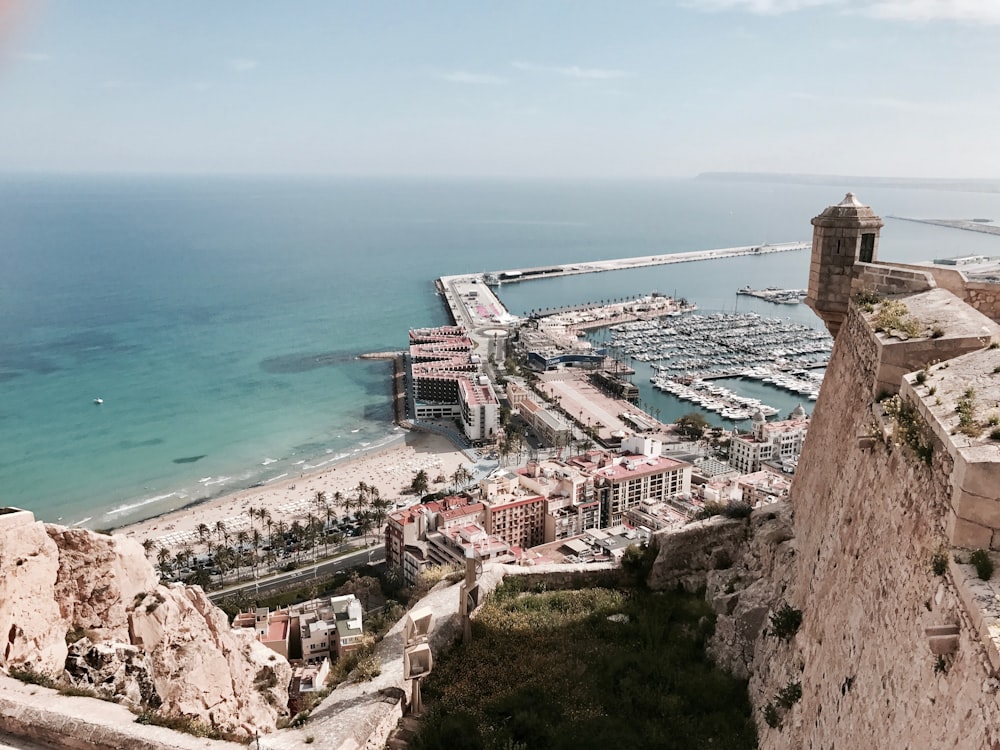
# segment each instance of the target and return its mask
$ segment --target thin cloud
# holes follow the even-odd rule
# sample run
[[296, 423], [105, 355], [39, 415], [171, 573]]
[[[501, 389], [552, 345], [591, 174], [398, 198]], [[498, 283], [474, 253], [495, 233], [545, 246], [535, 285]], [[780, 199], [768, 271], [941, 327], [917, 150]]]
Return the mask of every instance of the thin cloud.
[[678, 5], [697, 10], [711, 12], [717, 12], [731, 10], [743, 11], [758, 15], [780, 15], [818, 7], [843, 5], [843, 0], [683, 0]]
[[507, 79], [499, 76], [484, 74], [473, 73], [459, 70], [445, 73], [440, 76], [443, 80], [453, 83], [476, 85], [502, 85], [507, 83]]
[[250, 72], [258, 67], [258, 61], [252, 59], [242, 58], [235, 58], [228, 61], [228, 66], [234, 71], [240, 73]]
[[878, 0], [862, 11], [867, 15], [878, 18], [922, 22], [945, 20], [962, 22], [1000, 24], [1000, 4], [995, 0]]
[[571, 78], [589, 80], [599, 80], [603, 81], [623, 78], [631, 76], [631, 72], [616, 69], [584, 68], [577, 66], [556, 66], [542, 65], [520, 61], [511, 62], [513, 68], [524, 71], [550, 73]]
[[1000, 24], [1000, 3], [996, 0], [677, 0], [679, 6], [706, 12], [741, 11], [759, 15], [779, 15], [817, 8], [827, 7], [848, 14], [888, 20], [919, 22], [948, 21], [974, 23]]
[[51, 58], [50, 54], [42, 53], [34, 53], [24, 52], [18, 53], [17, 52], [8, 54], [10, 58], [17, 61], [38, 63], [43, 62], [48, 62]]
[[120, 89], [124, 87], [124, 83], [120, 80], [106, 80], [101, 83], [99, 87], [106, 89]]

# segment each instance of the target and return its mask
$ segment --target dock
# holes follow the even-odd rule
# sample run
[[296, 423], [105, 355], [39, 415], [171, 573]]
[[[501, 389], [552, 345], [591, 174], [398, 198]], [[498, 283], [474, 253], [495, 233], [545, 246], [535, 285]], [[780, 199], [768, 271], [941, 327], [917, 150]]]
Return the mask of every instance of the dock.
[[562, 264], [479, 273], [460, 274], [440, 277], [434, 284], [447, 306], [455, 324], [464, 326], [476, 338], [475, 333], [489, 329], [491, 334], [498, 329], [508, 328], [516, 319], [510, 313], [490, 287], [510, 283], [572, 275], [746, 256], [799, 251], [812, 248], [809, 242], [789, 242], [664, 254]]
[[486, 283], [496, 285], [563, 276], [690, 262], [745, 256], [797, 251], [811, 248], [811, 243], [805, 242], [784, 243], [755, 245], [709, 250], [665, 254], [563, 264], [489, 272], [483, 275]]

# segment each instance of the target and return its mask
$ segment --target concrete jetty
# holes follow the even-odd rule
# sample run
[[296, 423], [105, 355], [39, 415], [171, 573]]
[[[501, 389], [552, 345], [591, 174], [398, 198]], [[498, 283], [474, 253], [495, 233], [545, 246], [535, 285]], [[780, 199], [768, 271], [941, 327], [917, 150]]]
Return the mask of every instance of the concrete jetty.
[[544, 278], [662, 265], [753, 255], [761, 255], [810, 249], [812, 244], [804, 242], [755, 245], [720, 249], [665, 254], [563, 264], [489, 272], [482, 275], [488, 284], [504, 284]]

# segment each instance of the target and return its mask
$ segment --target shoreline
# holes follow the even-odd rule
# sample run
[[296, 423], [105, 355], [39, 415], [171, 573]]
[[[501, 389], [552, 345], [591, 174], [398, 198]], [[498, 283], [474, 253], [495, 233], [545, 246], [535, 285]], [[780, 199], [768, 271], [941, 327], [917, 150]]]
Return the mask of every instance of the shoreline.
[[[248, 510], [266, 508], [271, 514], [272, 526], [281, 521], [286, 524], [307, 518], [309, 514], [319, 515], [315, 499], [318, 492], [326, 492], [331, 512], [339, 516], [345, 513], [343, 506], [334, 506], [332, 499], [337, 490], [349, 499], [360, 482], [376, 486], [384, 497], [399, 502], [417, 470], [426, 470], [430, 481], [429, 493], [448, 485], [449, 478], [460, 465], [468, 466], [471, 462], [464, 453], [443, 436], [430, 433], [405, 432], [389, 442], [321, 468], [273, 484], [242, 489], [213, 498], [202, 498], [143, 520], [128, 523], [110, 530], [112, 535], [135, 539], [141, 543], [148, 539], [154, 543], [151, 553], [161, 547], [174, 551], [186, 547], [194, 549], [201, 544], [197, 530], [200, 524], [208, 525], [213, 539], [218, 535], [217, 526], [221, 521], [229, 535], [264, 525], [257, 521], [252, 521]], [[446, 478], [444, 483], [433, 482], [440, 474]]]

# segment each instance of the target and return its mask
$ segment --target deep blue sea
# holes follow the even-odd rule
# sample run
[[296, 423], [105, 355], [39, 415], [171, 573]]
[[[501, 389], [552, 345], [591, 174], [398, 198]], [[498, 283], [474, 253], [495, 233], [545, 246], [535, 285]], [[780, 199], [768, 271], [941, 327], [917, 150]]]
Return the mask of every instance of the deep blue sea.
[[[6, 176], [0, 187], [0, 504], [31, 508], [40, 519], [100, 528], [115, 525], [345, 457], [393, 438], [387, 363], [357, 360], [362, 352], [403, 348], [408, 328], [448, 322], [432, 281], [440, 275], [563, 262], [810, 239], [810, 218], [841, 198], [851, 185], [831, 187], [698, 181], [595, 182], [275, 178]], [[501, 295], [511, 312], [656, 291], [688, 297], [705, 310], [753, 311], [819, 325], [807, 308], [771, 305], [734, 294], [742, 286], [806, 287], [808, 251], [560, 278], [503, 286]], [[857, 191], [881, 215], [1000, 219], [1000, 195], [874, 188]], [[1000, 238], [887, 219], [879, 257], [910, 261], [973, 252], [1000, 256]], [[642, 396], [670, 420], [692, 408], [651, 390], [641, 371]], [[796, 399], [759, 384], [748, 389], [784, 410]]]

